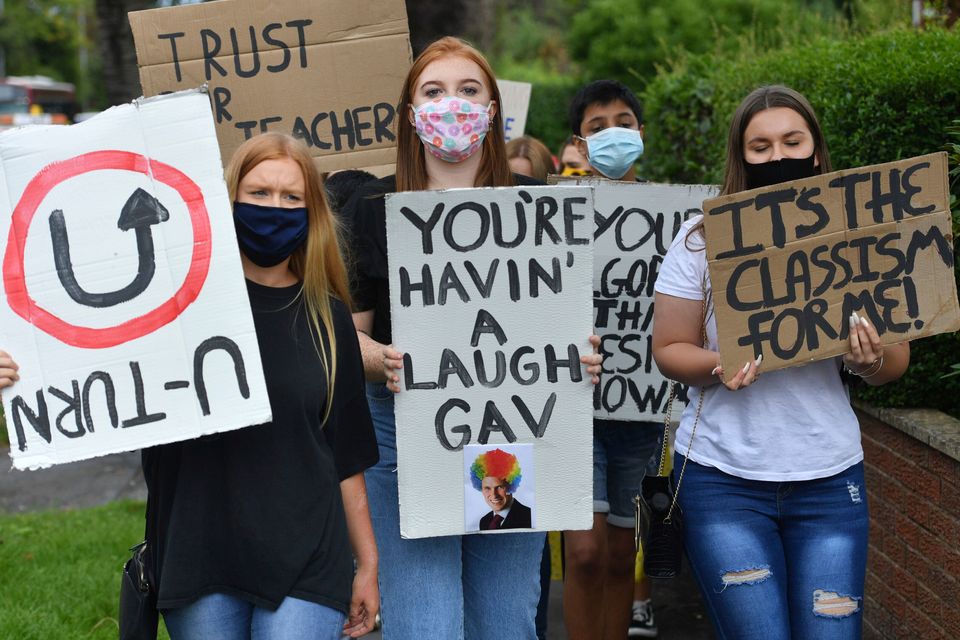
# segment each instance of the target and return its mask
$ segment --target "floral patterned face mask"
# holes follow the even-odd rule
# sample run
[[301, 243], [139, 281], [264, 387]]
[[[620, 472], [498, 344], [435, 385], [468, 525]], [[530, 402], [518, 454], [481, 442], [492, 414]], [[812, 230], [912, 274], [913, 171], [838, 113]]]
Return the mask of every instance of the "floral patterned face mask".
[[414, 107], [414, 117], [416, 130], [426, 149], [437, 158], [451, 163], [460, 162], [470, 157], [479, 149], [488, 130], [490, 122], [489, 107], [456, 97], [445, 96]]

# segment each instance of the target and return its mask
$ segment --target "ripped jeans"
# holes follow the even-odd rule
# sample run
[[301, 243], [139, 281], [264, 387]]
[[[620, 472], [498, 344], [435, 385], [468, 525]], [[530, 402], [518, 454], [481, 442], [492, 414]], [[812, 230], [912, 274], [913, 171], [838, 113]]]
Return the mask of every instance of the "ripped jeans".
[[[860, 638], [868, 536], [868, 513], [862, 461], [835, 476], [807, 481], [773, 482], [747, 480], [689, 461], [677, 499], [684, 513], [684, 546], [720, 640], [797, 640], [829, 638], [835, 640]], [[677, 454], [674, 464], [674, 483], [684, 458]]]

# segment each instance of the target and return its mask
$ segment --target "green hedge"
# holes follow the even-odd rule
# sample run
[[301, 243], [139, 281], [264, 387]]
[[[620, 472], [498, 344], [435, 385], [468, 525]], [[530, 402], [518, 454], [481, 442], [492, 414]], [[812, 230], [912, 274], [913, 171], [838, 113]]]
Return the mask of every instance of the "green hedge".
[[947, 140], [945, 129], [960, 116], [960, 32], [935, 29], [924, 31], [904, 30], [846, 41], [817, 40], [806, 46], [754, 56], [743, 55], [732, 61], [708, 55], [680, 60], [672, 72], [659, 75], [644, 92], [647, 124], [644, 174], [659, 181], [718, 182], [722, 174], [723, 154], [730, 118], [742, 98], [761, 84], [781, 83], [793, 87], [807, 96], [817, 111], [827, 138], [835, 167], [856, 167], [940, 150]]
[[[816, 40], [805, 46], [728, 60], [708, 55], [679, 60], [670, 72], [659, 75], [643, 93], [647, 117], [642, 174], [656, 181], [688, 183], [719, 182], [722, 176], [724, 150], [730, 118], [742, 98], [759, 85], [775, 83], [787, 84], [805, 94], [818, 112], [829, 145], [834, 168], [846, 168], [891, 161], [941, 150], [948, 141], [947, 128], [960, 117], [960, 30], [900, 30], [853, 40]], [[960, 336], [952, 333], [913, 342], [911, 370], [899, 384], [858, 390], [859, 396], [881, 406], [918, 406], [938, 408], [960, 418], [960, 376], [940, 380], [951, 364], [960, 361]], [[957, 214], [954, 218], [955, 248], [959, 229]], [[960, 196], [960, 181], [953, 182], [953, 193]]]
[[547, 145], [554, 154], [558, 153], [560, 144], [571, 134], [567, 114], [569, 105], [581, 84], [572, 78], [558, 77], [549, 81], [534, 81], [531, 93], [531, 99], [525, 133], [539, 139]]

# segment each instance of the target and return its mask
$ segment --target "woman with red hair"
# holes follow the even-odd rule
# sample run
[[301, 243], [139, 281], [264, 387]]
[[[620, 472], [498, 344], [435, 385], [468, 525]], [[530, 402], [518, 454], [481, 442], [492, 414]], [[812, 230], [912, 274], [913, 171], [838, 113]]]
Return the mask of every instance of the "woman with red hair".
[[[536, 532], [406, 539], [400, 538], [396, 440], [393, 393], [399, 392], [399, 375], [403, 354], [392, 347], [384, 195], [395, 191], [503, 186], [536, 183], [511, 173], [506, 156], [503, 130], [499, 119], [500, 95], [491, 67], [477, 50], [457, 38], [445, 37], [428, 46], [414, 62], [402, 90], [398, 110], [396, 175], [366, 185], [346, 207], [346, 217], [354, 221], [355, 255], [354, 318], [364, 359], [368, 399], [380, 449], [380, 462], [366, 473], [372, 519], [381, 557], [380, 576], [384, 640], [417, 638], [528, 639], [535, 637], [535, 614], [540, 591], [539, 570], [545, 534]], [[581, 358], [596, 383], [601, 356], [591, 354]], [[470, 123], [469, 128], [438, 126], [451, 114]]]

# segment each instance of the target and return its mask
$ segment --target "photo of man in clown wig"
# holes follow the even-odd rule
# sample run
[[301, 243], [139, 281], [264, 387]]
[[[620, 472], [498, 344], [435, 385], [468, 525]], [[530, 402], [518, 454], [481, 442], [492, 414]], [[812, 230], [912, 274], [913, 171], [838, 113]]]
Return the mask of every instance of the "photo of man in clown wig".
[[491, 510], [480, 519], [479, 526], [480, 531], [490, 530], [532, 528], [531, 509], [521, 503], [513, 497], [522, 479], [522, 473], [517, 456], [497, 448], [478, 455], [470, 467], [470, 477], [473, 487], [482, 493], [484, 499]]

